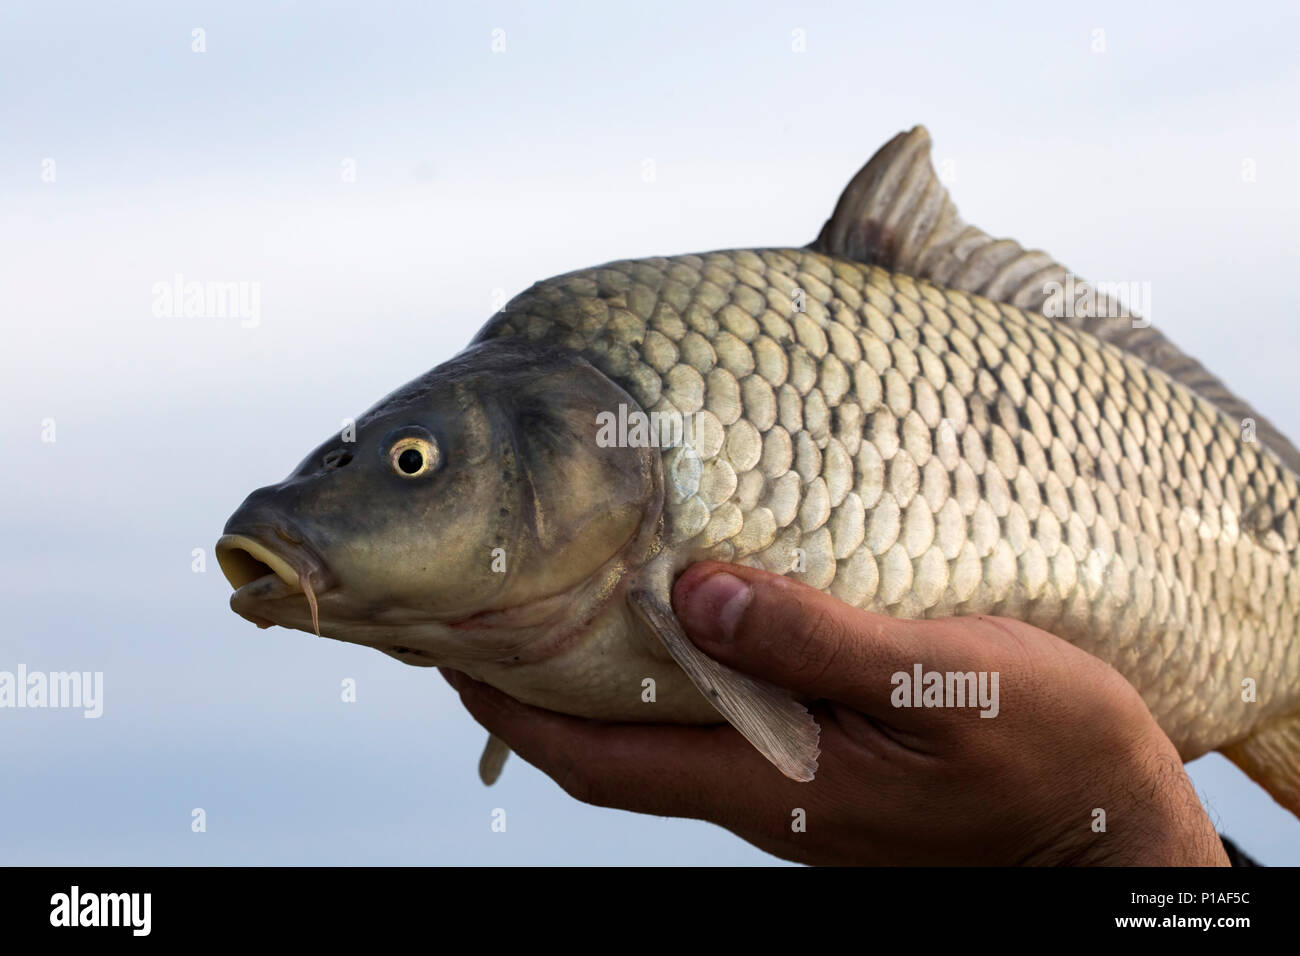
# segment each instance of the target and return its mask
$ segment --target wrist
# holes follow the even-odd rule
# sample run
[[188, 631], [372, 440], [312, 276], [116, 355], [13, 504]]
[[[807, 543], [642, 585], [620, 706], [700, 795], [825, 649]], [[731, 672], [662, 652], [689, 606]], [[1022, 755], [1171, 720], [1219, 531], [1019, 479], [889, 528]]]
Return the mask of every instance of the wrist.
[[1226, 866], [1231, 865], [1218, 834], [1201, 803], [1177, 753], [1162, 733], [1154, 748], [1148, 749], [1144, 758], [1131, 762], [1127, 783], [1121, 777], [1115, 790], [1126, 795], [1129, 799], [1109, 814], [1110, 832], [1094, 843], [1083, 865], [1142, 866]]

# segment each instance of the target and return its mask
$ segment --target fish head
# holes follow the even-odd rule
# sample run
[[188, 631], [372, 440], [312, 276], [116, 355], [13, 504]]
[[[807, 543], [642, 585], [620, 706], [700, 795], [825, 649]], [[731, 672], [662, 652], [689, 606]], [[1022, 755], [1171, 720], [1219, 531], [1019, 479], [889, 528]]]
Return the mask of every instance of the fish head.
[[633, 400], [612, 381], [574, 353], [541, 351], [505, 343], [478, 344], [390, 395], [356, 421], [355, 430], [319, 444], [285, 480], [254, 491], [229, 519], [215, 553], [232, 588], [231, 608], [260, 626], [274, 624], [375, 647], [415, 664], [453, 666], [542, 654], [610, 595], [622, 573], [644, 561], [655, 545], [662, 508], [658, 456], [649, 448], [611, 447], [598, 440], [597, 416]]

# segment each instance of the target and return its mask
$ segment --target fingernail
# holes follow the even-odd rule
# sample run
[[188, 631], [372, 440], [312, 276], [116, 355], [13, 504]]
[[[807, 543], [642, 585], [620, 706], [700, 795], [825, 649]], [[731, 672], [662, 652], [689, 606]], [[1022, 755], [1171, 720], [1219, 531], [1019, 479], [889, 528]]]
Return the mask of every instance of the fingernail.
[[752, 590], [746, 582], [726, 572], [719, 572], [711, 575], [697, 585], [686, 595], [683, 622], [694, 638], [717, 643], [730, 643], [734, 638], [737, 627], [752, 596]]

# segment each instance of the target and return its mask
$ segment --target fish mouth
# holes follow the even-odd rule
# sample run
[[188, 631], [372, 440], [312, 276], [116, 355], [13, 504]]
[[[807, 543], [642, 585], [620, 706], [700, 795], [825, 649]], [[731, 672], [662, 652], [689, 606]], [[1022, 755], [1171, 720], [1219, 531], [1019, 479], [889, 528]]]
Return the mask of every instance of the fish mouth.
[[274, 548], [264, 542], [272, 535], [251, 531], [247, 533], [226, 533], [216, 542], [215, 553], [220, 568], [234, 590], [230, 600], [232, 610], [264, 629], [277, 623], [259, 612], [270, 602], [301, 596], [306, 598], [315, 632], [320, 635], [317, 595], [328, 589], [329, 584], [322, 561], [301, 542], [279, 531], [271, 532], [278, 543]]

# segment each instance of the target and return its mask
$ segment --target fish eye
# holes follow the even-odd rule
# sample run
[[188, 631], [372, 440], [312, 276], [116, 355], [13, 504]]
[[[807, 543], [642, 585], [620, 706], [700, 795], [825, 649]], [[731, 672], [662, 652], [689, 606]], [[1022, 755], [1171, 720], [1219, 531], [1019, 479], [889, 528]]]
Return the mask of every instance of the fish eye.
[[398, 439], [391, 446], [388, 453], [388, 459], [393, 470], [402, 477], [415, 478], [425, 475], [437, 466], [439, 455], [437, 447], [433, 441], [422, 437], [410, 436]]

